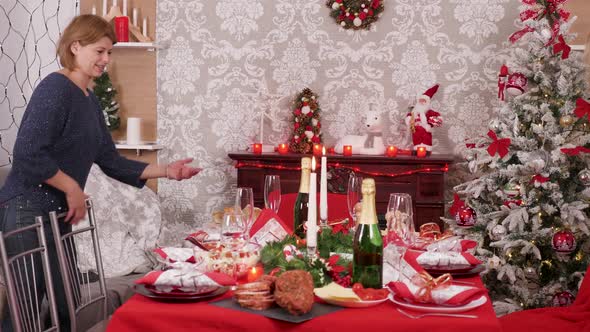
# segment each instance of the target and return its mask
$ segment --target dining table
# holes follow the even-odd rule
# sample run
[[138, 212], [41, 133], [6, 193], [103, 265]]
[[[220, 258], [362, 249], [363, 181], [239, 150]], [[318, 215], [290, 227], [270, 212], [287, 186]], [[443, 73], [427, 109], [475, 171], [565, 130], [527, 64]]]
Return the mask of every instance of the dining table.
[[[292, 323], [266, 317], [258, 313], [251, 313], [217, 306], [214, 302], [233, 297], [231, 290], [218, 297], [204, 301], [163, 301], [136, 294], [114, 312], [107, 327], [107, 332], [142, 331], [179, 331], [257, 331], [388, 331], [421, 332], [425, 331], [434, 332], [438, 331], [459, 332], [498, 332], [502, 331], [487, 293], [485, 304], [460, 314], [475, 316], [475, 318], [468, 318], [440, 316], [426, 316], [422, 318], [409, 318], [397, 310], [401, 307], [389, 300], [375, 306], [363, 308], [345, 308], [299, 323]], [[479, 276], [473, 276], [468, 278], [461, 278], [462, 282], [471, 283], [479, 287], [484, 287]], [[422, 312], [403, 309], [413, 315], [420, 315]]]

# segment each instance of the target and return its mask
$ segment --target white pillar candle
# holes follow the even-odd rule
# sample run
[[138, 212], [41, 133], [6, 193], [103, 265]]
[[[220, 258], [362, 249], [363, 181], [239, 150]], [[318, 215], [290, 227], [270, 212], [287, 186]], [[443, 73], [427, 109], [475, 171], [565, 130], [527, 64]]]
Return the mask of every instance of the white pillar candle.
[[322, 150], [321, 164], [320, 183], [320, 220], [323, 222], [327, 221], [328, 215], [327, 192], [327, 160], [325, 147], [323, 147]]
[[122, 11], [123, 16], [128, 16], [127, 13], [127, 0], [123, 0], [123, 13]]
[[142, 30], [142, 34], [147, 37], [147, 18], [143, 18]]
[[133, 14], [132, 13], [133, 18], [132, 16], [133, 25], [136, 27], [137, 27], [137, 23], [138, 13], [137, 8], [133, 8], [132, 12]]
[[127, 119], [127, 144], [133, 145], [137, 144], [141, 144], [141, 118], [133, 117], [131, 117]]
[[317, 248], [317, 205], [316, 201], [317, 197], [316, 193], [317, 193], [316, 185], [317, 179], [317, 175], [315, 171], [316, 164], [315, 157], [312, 157], [312, 166], [310, 176], [309, 197], [308, 208], [307, 223], [306, 240], [308, 248]]
[[107, 4], [108, 0], [103, 0], [103, 6], [102, 11], [103, 16], [106, 16], [107, 14]]
[[92, 9], [91, 11], [92, 15], [96, 15], [97, 10], [95, 4], [94, 6], [93, 4]]

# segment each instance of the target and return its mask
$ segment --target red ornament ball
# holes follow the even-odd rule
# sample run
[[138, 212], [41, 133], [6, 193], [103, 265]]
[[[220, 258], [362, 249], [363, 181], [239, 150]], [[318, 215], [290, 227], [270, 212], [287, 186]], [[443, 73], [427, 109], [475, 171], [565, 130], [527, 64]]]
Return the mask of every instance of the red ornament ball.
[[569, 306], [573, 303], [575, 299], [574, 295], [567, 291], [557, 292], [553, 297], [551, 303], [553, 307], [565, 307]]
[[477, 221], [477, 216], [475, 210], [474, 211], [471, 207], [465, 206], [458, 211], [458, 212], [455, 217], [456, 222], [458, 226], [463, 227], [470, 227], [474, 226]]
[[553, 236], [552, 241], [552, 247], [556, 252], [568, 254], [574, 251], [576, 247], [576, 241], [575, 237], [571, 231], [567, 230], [557, 231]]

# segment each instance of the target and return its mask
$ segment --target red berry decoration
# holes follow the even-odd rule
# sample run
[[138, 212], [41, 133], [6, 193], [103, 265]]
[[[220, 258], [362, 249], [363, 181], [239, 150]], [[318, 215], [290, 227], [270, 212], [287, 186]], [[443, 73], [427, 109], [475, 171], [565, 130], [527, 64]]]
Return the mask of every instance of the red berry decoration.
[[552, 247], [556, 252], [568, 254], [574, 251], [576, 247], [576, 241], [575, 237], [571, 231], [567, 230], [564, 230], [557, 232], [553, 235], [552, 242]]
[[457, 226], [464, 227], [470, 227], [474, 226], [477, 221], [477, 217], [476, 212], [472, 208], [467, 206], [462, 206], [464, 207], [460, 208], [455, 217], [456, 222]]
[[562, 291], [562, 292], [557, 293], [553, 296], [552, 301], [552, 303], [551, 303], [553, 307], [564, 307], [569, 306], [574, 303], [575, 298], [570, 292], [566, 291]]

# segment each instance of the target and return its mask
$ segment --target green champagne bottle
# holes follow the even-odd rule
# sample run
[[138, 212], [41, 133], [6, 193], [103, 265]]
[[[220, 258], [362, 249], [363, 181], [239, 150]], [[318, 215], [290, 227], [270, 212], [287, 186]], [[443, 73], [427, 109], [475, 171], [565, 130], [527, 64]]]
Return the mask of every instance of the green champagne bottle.
[[301, 160], [301, 175], [299, 191], [296, 200], [294, 208], [294, 224], [293, 228], [294, 230], [294, 234], [300, 238], [305, 239], [306, 235], [304, 228], [304, 225], [307, 219], [308, 212], [309, 194], [309, 185], [311, 169], [311, 158], [307, 157], [303, 157]]
[[366, 288], [374, 288], [378, 289], [382, 288], [383, 258], [383, 243], [380, 231], [378, 225], [375, 203], [376, 192], [374, 179], [370, 178], [365, 178], [362, 182], [362, 198], [361, 213], [356, 230], [353, 245], [353, 268], [352, 283], [360, 282]]

